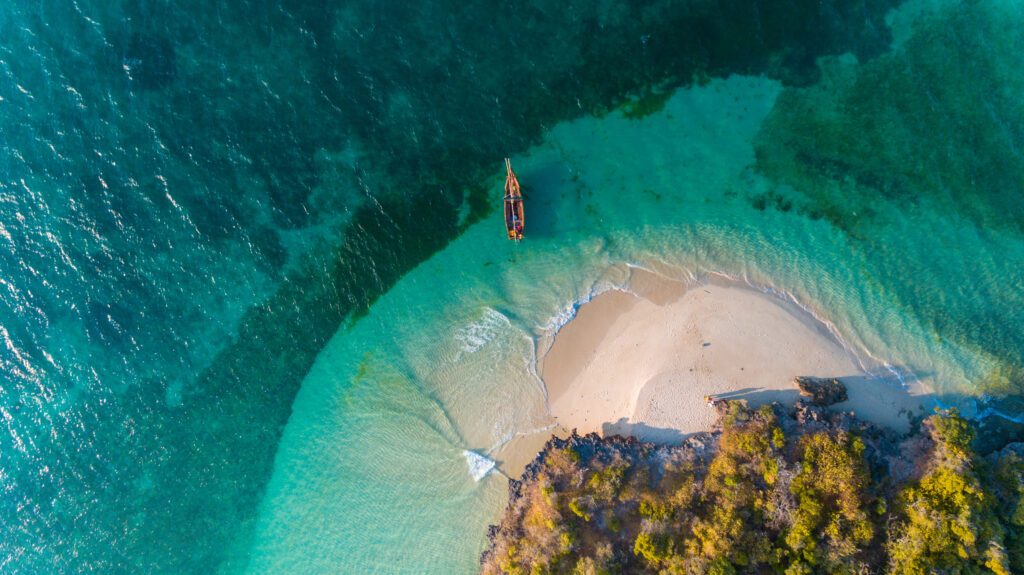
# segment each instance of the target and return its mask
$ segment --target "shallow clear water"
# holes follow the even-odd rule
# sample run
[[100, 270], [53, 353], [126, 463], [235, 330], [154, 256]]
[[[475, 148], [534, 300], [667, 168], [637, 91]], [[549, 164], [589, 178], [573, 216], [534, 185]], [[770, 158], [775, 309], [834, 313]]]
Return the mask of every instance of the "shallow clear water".
[[[538, 344], [597, 291], [626, 285], [633, 265], [693, 283], [718, 272], [794, 298], [834, 329], [867, 371], [893, 384], [918, 377], [948, 402], [972, 409], [970, 398], [984, 392], [1018, 394], [1022, 376], [1022, 145], [1020, 11], [1014, 2], [910, 2], [895, 12], [880, 4], [809, 3], [788, 14], [754, 1], [700, 13], [675, 3], [595, 9], [584, 2], [522, 8], [433, 4], [398, 11], [368, 3], [343, 8], [329, 3], [249, 2], [216, 9], [203, 4], [5, 3], [0, 14], [0, 244], [0, 354], [5, 380], [0, 389], [0, 481], [7, 496], [0, 505], [0, 565], [5, 572], [470, 572], [506, 496], [505, 479], [470, 451], [503, 464], [507, 446], [551, 427], [535, 366]], [[527, 241], [509, 244], [489, 203], [500, 195], [502, 156], [511, 155], [526, 196]]]

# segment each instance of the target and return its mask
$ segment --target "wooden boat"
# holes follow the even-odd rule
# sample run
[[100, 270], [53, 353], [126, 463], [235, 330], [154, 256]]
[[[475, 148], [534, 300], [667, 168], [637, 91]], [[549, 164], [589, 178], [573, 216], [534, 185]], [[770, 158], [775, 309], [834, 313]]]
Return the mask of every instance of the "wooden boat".
[[510, 166], [510, 160], [506, 158], [507, 177], [506, 179], [504, 201], [504, 213], [508, 239], [517, 241], [523, 238], [524, 211], [520, 187], [517, 179]]

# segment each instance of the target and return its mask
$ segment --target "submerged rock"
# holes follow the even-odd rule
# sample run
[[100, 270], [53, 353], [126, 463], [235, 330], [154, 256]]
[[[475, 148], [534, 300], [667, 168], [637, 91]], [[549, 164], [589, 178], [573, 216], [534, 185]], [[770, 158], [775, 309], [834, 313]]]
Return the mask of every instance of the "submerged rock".
[[821, 378], [798, 376], [793, 381], [794, 385], [800, 389], [802, 395], [810, 397], [812, 405], [822, 406], [822, 407], [845, 401], [848, 399], [847, 391], [845, 385], [835, 378]]

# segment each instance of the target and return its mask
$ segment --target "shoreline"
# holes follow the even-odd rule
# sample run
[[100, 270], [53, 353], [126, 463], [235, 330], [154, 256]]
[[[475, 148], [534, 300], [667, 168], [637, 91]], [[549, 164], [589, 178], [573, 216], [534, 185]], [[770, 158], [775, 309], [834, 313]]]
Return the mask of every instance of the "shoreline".
[[850, 399], [831, 407], [841, 411], [851, 411], [859, 418], [905, 433], [910, 427], [909, 419], [931, 402], [931, 396], [918, 381], [900, 389], [865, 373], [829, 327], [801, 305], [724, 277], [692, 286], [639, 268], [632, 268], [627, 292], [618, 288], [598, 295], [578, 307], [575, 316], [539, 347], [537, 370], [547, 390], [549, 411], [564, 432], [575, 428], [579, 433], [622, 434], [657, 443], [678, 444], [690, 435], [712, 429], [716, 417], [703, 398], [746, 399], [753, 407], [774, 401], [791, 406], [800, 396], [792, 381], [795, 376], [836, 377], [846, 385]]

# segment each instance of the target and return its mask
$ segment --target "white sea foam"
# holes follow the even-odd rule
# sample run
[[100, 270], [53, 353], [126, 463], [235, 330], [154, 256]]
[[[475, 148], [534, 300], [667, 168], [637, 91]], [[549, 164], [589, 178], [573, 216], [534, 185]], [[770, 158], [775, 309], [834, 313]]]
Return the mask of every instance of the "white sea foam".
[[463, 450], [463, 454], [466, 459], [469, 468], [469, 472], [475, 481], [479, 481], [489, 474], [494, 469], [496, 464], [494, 460], [488, 458], [473, 451], [467, 450]]
[[488, 451], [488, 453], [495, 453], [506, 445], [515, 438], [534, 435], [542, 433], [547, 433], [560, 427], [557, 421], [549, 424], [533, 428], [523, 429], [507, 433], [499, 440], [497, 444]]
[[623, 286], [605, 281], [597, 281], [591, 285], [588, 293], [568, 304], [558, 312], [553, 315], [543, 324], [537, 327], [537, 331], [543, 335], [554, 336], [567, 324], [574, 318], [580, 306], [590, 301], [595, 297], [601, 294], [614, 289], [623, 290]]
[[497, 337], [500, 332], [508, 329], [511, 325], [509, 318], [503, 314], [489, 307], [485, 307], [481, 318], [457, 331], [454, 336], [460, 343], [460, 351], [467, 353], [475, 353]]
[[565, 325], [575, 317], [578, 307], [589, 300], [578, 302], [574, 302], [568, 305], [549, 319], [545, 324], [539, 327], [539, 331], [545, 333], [556, 334]]

